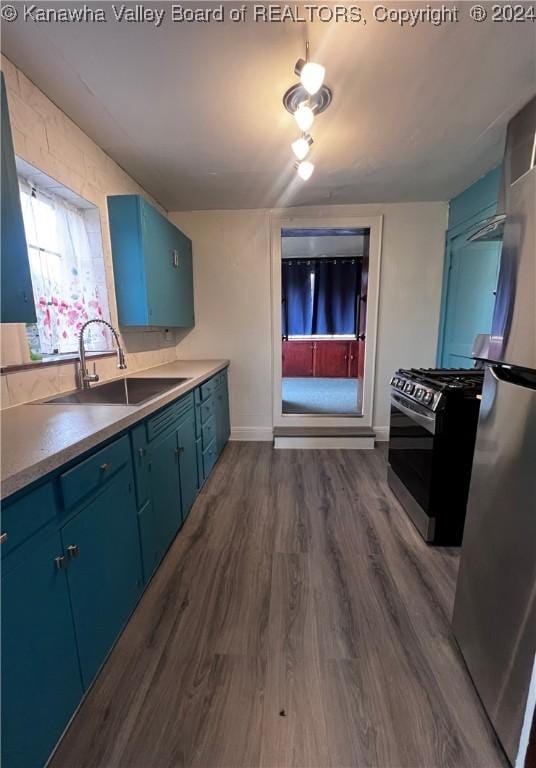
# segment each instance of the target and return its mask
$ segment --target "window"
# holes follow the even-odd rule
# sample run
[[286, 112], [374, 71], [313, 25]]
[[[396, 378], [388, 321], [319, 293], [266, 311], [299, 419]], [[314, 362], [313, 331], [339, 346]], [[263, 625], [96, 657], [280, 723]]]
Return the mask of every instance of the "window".
[[[109, 316], [98, 210], [88, 203], [85, 207], [79, 207], [47, 188], [40, 188], [31, 181], [19, 177], [20, 192], [37, 319], [37, 325], [28, 327], [28, 335], [32, 356], [77, 352], [80, 329], [85, 321], [95, 318], [109, 320]], [[102, 325], [88, 327], [85, 337], [86, 349], [94, 351], [108, 350], [112, 347], [108, 329]], [[76, 196], [65, 190], [76, 201]], [[86, 202], [79, 198], [81, 205]]]
[[318, 259], [282, 259], [282, 316], [283, 334], [286, 338], [314, 337], [329, 338], [355, 338], [357, 321], [357, 300], [360, 283], [361, 268], [359, 258], [320, 258]]

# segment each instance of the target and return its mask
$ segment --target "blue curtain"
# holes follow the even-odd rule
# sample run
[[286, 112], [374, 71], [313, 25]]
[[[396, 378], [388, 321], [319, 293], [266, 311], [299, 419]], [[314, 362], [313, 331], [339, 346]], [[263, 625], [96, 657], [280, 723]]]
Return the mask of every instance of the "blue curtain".
[[315, 272], [315, 262], [291, 259], [282, 261], [282, 289], [283, 311], [283, 335], [311, 335], [313, 326], [313, 303], [311, 273]]
[[356, 334], [356, 325], [357, 298], [360, 282], [360, 264], [358, 259], [340, 258], [331, 259], [323, 258], [310, 260], [286, 259], [282, 261], [282, 331], [284, 337], [295, 335], [335, 334]]
[[359, 287], [360, 275], [360, 267], [358, 259], [319, 259], [316, 264], [315, 285], [315, 305], [313, 329], [314, 334], [356, 334], [357, 295]]

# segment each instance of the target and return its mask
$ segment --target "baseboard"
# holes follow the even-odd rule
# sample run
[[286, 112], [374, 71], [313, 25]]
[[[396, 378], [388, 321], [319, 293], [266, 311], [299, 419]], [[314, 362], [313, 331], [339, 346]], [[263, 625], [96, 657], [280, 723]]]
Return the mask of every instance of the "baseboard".
[[273, 438], [273, 431], [271, 427], [233, 427], [231, 431], [230, 441], [235, 441], [272, 442]]
[[376, 442], [389, 442], [389, 427], [378, 426], [374, 426], [373, 429], [376, 434]]
[[274, 437], [274, 449], [341, 449], [370, 450], [374, 449], [375, 442], [374, 437], [366, 436], [368, 437], [314, 437], [297, 436], [293, 437]]

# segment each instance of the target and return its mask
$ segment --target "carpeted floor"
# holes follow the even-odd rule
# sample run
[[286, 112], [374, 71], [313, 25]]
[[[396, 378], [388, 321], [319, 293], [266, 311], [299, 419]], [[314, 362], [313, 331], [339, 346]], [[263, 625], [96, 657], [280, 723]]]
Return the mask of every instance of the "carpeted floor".
[[357, 414], [358, 383], [357, 379], [337, 378], [283, 378], [282, 383], [283, 407], [283, 413], [292, 414]]

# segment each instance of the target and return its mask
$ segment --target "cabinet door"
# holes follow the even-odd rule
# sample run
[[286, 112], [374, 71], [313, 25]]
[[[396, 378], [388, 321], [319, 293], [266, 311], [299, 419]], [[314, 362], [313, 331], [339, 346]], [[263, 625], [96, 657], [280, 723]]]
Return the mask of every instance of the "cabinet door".
[[359, 374], [359, 347], [360, 343], [364, 347], [364, 342], [352, 341], [349, 345], [349, 378], [356, 378], [363, 376]]
[[18, 182], [9, 116], [6, 90], [3, 74], [0, 73], [1, 107], [1, 243], [0, 251], [1, 257], [1, 323], [36, 323], [36, 318], [26, 240], [22, 215]]
[[334, 377], [338, 378], [347, 377], [348, 371], [348, 343], [343, 341], [326, 341], [315, 342], [315, 358], [314, 375], [317, 377]]
[[468, 242], [466, 233], [455, 238], [447, 244], [449, 262], [445, 295], [444, 320], [442, 338], [442, 353], [440, 363], [441, 367], [472, 368], [474, 363], [471, 354], [472, 348], [476, 335], [490, 333], [494, 307], [501, 248], [500, 242]]
[[159, 533], [161, 550], [161, 556], [163, 556], [180, 527], [182, 521], [177, 436], [176, 431], [173, 431], [163, 437], [156, 439], [149, 447], [151, 478], [151, 495], [153, 510], [153, 519]]
[[59, 533], [54, 533], [2, 579], [2, 765], [6, 768], [35, 768], [44, 764], [82, 696], [82, 688], [65, 571], [56, 569], [55, 558], [62, 556], [62, 545]]
[[222, 451], [230, 436], [230, 425], [229, 410], [228, 393], [226, 379], [216, 391], [214, 395], [215, 399], [216, 433], [216, 443], [218, 454]]
[[283, 342], [283, 377], [309, 377], [313, 375], [313, 343], [310, 341], [296, 341], [291, 340]]
[[192, 247], [191, 241], [171, 223], [169, 223], [171, 248], [172, 252], [174, 297], [171, 308], [175, 326], [184, 327], [193, 327], [195, 323], [194, 315]]
[[172, 309], [175, 299], [174, 271], [172, 261], [172, 250], [167, 220], [155, 209], [143, 200], [141, 206], [141, 220], [144, 260], [147, 279], [148, 315], [150, 325], [160, 326], [167, 325], [173, 325]]
[[136, 508], [132, 476], [129, 469], [125, 468], [118, 472], [99, 495], [62, 528], [63, 548], [68, 559], [71, 546], [76, 548], [76, 556], [69, 559], [67, 572], [84, 687], [88, 687], [134, 607], [142, 589], [141, 560]]
[[177, 445], [179, 453], [180, 482], [182, 506], [182, 519], [184, 520], [188, 514], [197, 494], [198, 471], [197, 464], [197, 453], [195, 429], [195, 419], [193, 411], [179, 426], [177, 430]]

